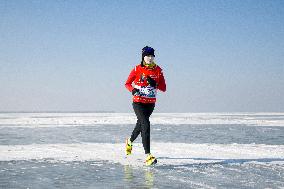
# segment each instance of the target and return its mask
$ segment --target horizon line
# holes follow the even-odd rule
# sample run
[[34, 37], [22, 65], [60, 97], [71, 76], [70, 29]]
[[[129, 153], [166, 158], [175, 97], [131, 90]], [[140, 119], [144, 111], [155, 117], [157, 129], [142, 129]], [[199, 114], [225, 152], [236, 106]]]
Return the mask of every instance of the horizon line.
[[[133, 112], [124, 112], [108, 111], [104, 110], [98, 111], [93, 110], [75, 111], [69, 111], [61, 110], [63, 111], [49, 110], [45, 110], [41, 111], [0, 111], [1, 115], [3, 113], [135, 113]], [[284, 113], [284, 111], [226, 111], [208, 111], [192, 112], [188, 111], [190, 112], [156, 112], [153, 114], [158, 113]]]

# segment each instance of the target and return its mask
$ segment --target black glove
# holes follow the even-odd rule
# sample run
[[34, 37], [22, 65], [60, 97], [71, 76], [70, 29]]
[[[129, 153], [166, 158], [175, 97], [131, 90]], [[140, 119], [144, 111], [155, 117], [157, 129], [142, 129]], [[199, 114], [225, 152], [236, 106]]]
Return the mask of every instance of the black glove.
[[134, 94], [139, 93], [139, 89], [134, 88], [132, 91], [132, 95], [136, 95]]
[[157, 83], [156, 82], [155, 80], [148, 76], [147, 79], [148, 84], [152, 87], [156, 88]]

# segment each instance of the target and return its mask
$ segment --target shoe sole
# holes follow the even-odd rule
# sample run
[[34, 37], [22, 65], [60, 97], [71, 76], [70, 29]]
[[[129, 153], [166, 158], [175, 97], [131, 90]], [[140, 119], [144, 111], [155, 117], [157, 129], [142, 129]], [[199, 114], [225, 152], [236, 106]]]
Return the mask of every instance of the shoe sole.
[[151, 164], [147, 164], [146, 162], [146, 166], [149, 166], [157, 164], [157, 159], [155, 159]]

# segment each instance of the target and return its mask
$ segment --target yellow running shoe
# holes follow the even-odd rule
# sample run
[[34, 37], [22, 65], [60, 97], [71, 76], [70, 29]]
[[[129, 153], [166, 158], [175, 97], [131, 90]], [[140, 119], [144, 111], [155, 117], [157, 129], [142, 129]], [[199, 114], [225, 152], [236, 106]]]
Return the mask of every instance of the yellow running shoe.
[[132, 151], [132, 141], [131, 143], [130, 139], [126, 139], [126, 145], [125, 149], [126, 155], [130, 155]]
[[153, 165], [157, 163], [157, 159], [151, 154], [149, 154], [146, 159], [145, 164], [148, 166]]

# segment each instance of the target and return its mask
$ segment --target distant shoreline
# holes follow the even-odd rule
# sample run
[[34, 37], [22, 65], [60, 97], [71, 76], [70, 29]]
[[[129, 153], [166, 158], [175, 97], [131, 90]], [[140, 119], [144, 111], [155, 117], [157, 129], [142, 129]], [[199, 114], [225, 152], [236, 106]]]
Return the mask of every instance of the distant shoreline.
[[0, 113], [117, 113], [114, 111], [0, 111]]

